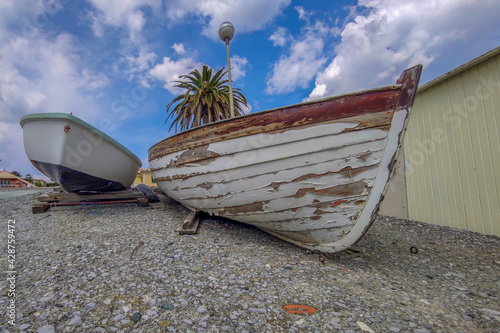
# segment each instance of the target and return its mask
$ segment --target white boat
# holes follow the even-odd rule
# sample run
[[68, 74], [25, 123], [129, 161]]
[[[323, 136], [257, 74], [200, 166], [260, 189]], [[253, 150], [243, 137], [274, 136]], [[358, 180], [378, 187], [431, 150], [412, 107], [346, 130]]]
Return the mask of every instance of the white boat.
[[253, 225], [282, 239], [307, 249], [330, 253], [341, 251], [353, 245], [364, 235], [376, 216], [400, 148], [422, 69], [420, 65], [403, 71], [396, 85], [329, 98], [251, 114], [201, 126], [175, 135], [156, 144], [149, 151], [149, 161], [155, 180], [166, 194], [192, 210], [205, 212]]
[[125, 147], [109, 136], [91, 125], [70, 114], [62, 113], [38, 113], [27, 115], [21, 118], [20, 124], [23, 129], [24, 148], [27, 156], [33, 165], [44, 174], [56, 182], [68, 192], [93, 191], [100, 192], [117, 191], [129, 188], [132, 184], [142, 163], [139, 158]]

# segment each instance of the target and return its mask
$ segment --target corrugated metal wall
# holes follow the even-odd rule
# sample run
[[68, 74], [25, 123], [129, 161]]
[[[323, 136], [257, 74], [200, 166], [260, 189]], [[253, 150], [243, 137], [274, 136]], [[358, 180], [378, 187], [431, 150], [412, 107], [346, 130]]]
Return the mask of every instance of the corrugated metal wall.
[[407, 177], [408, 213], [410, 219], [446, 226], [450, 226], [487, 234], [500, 235], [500, 55], [497, 51], [494, 56], [478, 63], [420, 91], [417, 95], [404, 142]]

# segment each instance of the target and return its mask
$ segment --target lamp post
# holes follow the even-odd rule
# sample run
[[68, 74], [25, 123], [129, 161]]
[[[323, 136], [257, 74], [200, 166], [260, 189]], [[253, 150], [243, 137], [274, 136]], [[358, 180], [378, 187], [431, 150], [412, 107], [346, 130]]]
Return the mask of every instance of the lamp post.
[[235, 32], [235, 28], [230, 22], [226, 21], [221, 24], [221, 25], [218, 31], [219, 36], [221, 40], [225, 42], [226, 46], [227, 55], [228, 71], [229, 89], [230, 107], [230, 114], [231, 118], [234, 117], [234, 110], [233, 93], [232, 89], [231, 70], [230, 62], [229, 43], [232, 39]]

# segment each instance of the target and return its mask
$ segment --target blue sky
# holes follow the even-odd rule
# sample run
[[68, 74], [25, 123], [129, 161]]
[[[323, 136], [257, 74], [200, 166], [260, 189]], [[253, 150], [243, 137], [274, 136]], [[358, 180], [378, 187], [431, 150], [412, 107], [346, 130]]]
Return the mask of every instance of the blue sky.
[[147, 168], [147, 150], [157, 142], [171, 135], [165, 122], [167, 105], [179, 92], [171, 81], [205, 64], [217, 70], [226, 66], [225, 44], [218, 38], [217, 31], [222, 22], [228, 20], [235, 26], [236, 34], [230, 45], [234, 86], [242, 89], [253, 112], [358, 90], [393, 84], [403, 69], [419, 63], [424, 65], [422, 84], [500, 45], [500, 0], [382, 0], [336, 1], [328, 0], [306, 1], [274, 0], [86, 0], [0, 0], [0, 169], [15, 170], [23, 174], [41, 175], [25, 157], [19, 119], [26, 114], [40, 112], [70, 112], [107, 133], [135, 153]]

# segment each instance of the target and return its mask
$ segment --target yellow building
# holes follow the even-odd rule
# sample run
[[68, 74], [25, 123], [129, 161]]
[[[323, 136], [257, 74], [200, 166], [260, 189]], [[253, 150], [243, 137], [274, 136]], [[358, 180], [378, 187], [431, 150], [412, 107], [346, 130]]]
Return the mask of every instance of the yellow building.
[[47, 182], [45, 180], [41, 179], [33, 179], [33, 183], [38, 186], [37, 182], [38, 183], [39, 183], [41, 187], [45, 187], [47, 186]]
[[448, 226], [500, 237], [500, 46], [487, 53], [419, 87], [404, 142], [404, 152], [397, 161], [400, 163], [392, 180], [381, 210], [381, 214], [411, 219], [443, 226]]
[[148, 186], [157, 186], [157, 185], [154, 181], [153, 175], [151, 170], [148, 168], [144, 169], [140, 168], [138, 172], [134, 181], [133, 186], [135, 186], [139, 184], [144, 184]]

